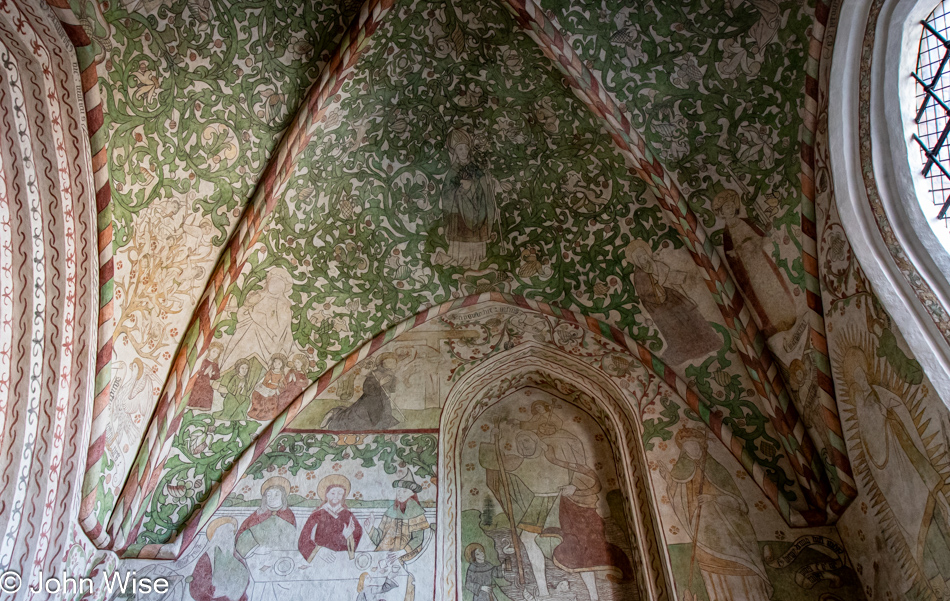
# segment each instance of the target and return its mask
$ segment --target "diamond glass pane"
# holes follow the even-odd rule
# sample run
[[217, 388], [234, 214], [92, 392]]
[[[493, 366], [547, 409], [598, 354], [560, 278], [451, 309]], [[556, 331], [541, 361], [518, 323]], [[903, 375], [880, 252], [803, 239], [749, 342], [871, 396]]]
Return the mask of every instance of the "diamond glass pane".
[[934, 209], [931, 217], [943, 217], [945, 224], [950, 217], [950, 210], [943, 210], [950, 201], [950, 59], [947, 54], [950, 50], [950, 0], [943, 0], [928, 18], [921, 39], [916, 75], [918, 83], [917, 90], [918, 123], [917, 142], [920, 148], [921, 168], [926, 178]]

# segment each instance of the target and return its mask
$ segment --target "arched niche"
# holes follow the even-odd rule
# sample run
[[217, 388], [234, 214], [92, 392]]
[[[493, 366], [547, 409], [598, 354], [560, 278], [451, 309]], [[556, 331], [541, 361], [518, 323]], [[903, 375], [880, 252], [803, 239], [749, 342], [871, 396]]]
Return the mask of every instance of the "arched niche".
[[[642, 599], [673, 599], [666, 549], [661, 545], [662, 535], [657, 526], [659, 519], [646, 476], [645, 460], [634, 408], [608, 377], [576, 358], [554, 349], [533, 343], [526, 343], [492, 360], [483, 363], [460, 379], [446, 398], [441, 419], [439, 463], [440, 483], [438, 508], [440, 527], [437, 540], [438, 572], [437, 587], [438, 599], [462, 599], [466, 575], [463, 569], [464, 544], [462, 538], [466, 464], [473, 462], [462, 460], [471, 432], [482, 418], [527, 390], [534, 390], [570, 408], [571, 417], [587, 415], [606, 439], [616, 470], [616, 488], [625, 502], [626, 535], [631, 545], [631, 564]], [[526, 582], [533, 581], [528, 560], [523, 559]]]

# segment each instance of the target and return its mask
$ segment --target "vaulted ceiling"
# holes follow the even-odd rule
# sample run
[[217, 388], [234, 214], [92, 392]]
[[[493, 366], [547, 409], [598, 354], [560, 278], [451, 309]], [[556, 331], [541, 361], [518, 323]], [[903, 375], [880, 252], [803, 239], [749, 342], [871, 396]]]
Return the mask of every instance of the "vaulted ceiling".
[[[812, 6], [793, 1], [589, 2], [570, 0], [473, 2], [426, 0], [356, 4], [182, 0], [169, 5], [142, 0], [89, 6], [88, 27], [100, 45], [113, 184], [115, 248], [115, 359], [110, 406], [93, 439], [102, 441], [87, 473], [85, 524], [127, 555], [176, 553], [162, 549], [272, 420], [216, 420], [189, 405], [196, 377], [210, 355], [224, 373], [245, 362], [260, 375], [277, 354], [301, 358], [312, 382], [369, 339], [437, 304], [489, 292], [547, 303], [586, 317], [619, 340], [625, 335], [642, 346], [646, 367], [670, 382], [678, 377], [698, 400], [698, 414], [762, 485], [791, 524], [833, 522], [854, 495], [830, 374], [818, 280], [814, 199], [814, 49], [824, 32]], [[196, 452], [191, 437], [210, 430], [212, 443]]]

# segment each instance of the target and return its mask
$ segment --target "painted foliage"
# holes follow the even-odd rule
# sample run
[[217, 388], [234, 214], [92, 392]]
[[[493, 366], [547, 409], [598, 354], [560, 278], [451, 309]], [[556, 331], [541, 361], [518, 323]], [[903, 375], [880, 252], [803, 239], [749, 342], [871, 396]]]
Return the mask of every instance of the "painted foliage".
[[171, 583], [170, 594], [179, 599], [238, 601], [242, 599], [280, 601], [313, 598], [400, 601], [432, 598], [435, 576], [436, 483], [437, 437], [434, 433], [337, 435], [299, 430], [280, 436], [252, 466], [198, 536], [186, 554], [172, 564], [126, 561], [120, 566], [156, 577], [163, 574]]
[[[600, 128], [569, 95], [530, 40], [516, 31], [506, 12], [492, 4], [460, 7], [450, 3], [401, 7], [386, 22], [340, 95], [339, 103], [318, 127], [283, 202], [267, 225], [219, 325], [216, 343], [196, 367], [199, 373], [161, 481], [180, 467], [191, 471], [190, 480], [209, 485], [259, 427], [275, 417], [311, 378], [367, 337], [430, 304], [489, 289], [525, 294], [606, 318], [652, 348], [682, 374], [694, 374], [707, 398], [744, 404], [745, 409], [727, 407], [736, 418], [752, 422], [749, 451], [771, 464], [783, 461], [777, 447], [750, 442], [755, 438], [775, 435], [755, 401], [739, 400], [754, 388], [733, 350], [730, 335], [713, 322], [718, 310], [695, 265], [663, 221], [655, 201], [630, 174]], [[196, 459], [180, 445], [207, 421], [209, 402], [216, 432], [231, 439]], [[169, 535], [168, 523], [148, 518], [138, 543], [162, 541]], [[793, 504], [803, 501], [789, 470], [771, 472]], [[761, 252], [749, 251], [749, 270], [771, 260]], [[154, 509], [176, 502], [160, 493], [149, 500]], [[737, 231], [734, 242], [741, 257], [745, 241]], [[782, 287], [774, 269], [768, 285]], [[362, 418], [369, 430], [382, 425]]]
[[[403, 599], [412, 585], [435, 586], [437, 569], [408, 568], [405, 556], [387, 564], [393, 584], [350, 576], [395, 498], [393, 491], [424, 487], [426, 470], [381, 459], [390, 448], [409, 449], [441, 425], [443, 403], [459, 380], [477, 367], [538, 343], [608, 374], [632, 405], [650, 467], [652, 494], [678, 589], [685, 599], [943, 599], [949, 589], [948, 415], [856, 264], [834, 208], [824, 127], [828, 60], [822, 60], [819, 93], [805, 87], [809, 41], [821, 43], [826, 7], [777, 0], [613, 4], [546, 0], [541, 3], [581, 58], [632, 116], [649, 149], [676, 178], [688, 204], [711, 233], [711, 251], [721, 256], [778, 361], [777, 381], [786, 385], [819, 449], [818, 465], [833, 466], [836, 451], [852, 457], [859, 498], [837, 527], [790, 531], [781, 517], [807, 508], [796, 474], [797, 458], [770, 421], [735, 348], [738, 346], [683, 241], [671, 228], [654, 196], [633, 172], [599, 123], [500, 4], [428, 1], [398, 3], [380, 28], [317, 127], [216, 323], [215, 341], [199, 357], [192, 340], [181, 340], [195, 301], [303, 92], [315, 79], [338, 27], [357, 7], [351, 3], [298, 8], [272, 2], [263, 7], [181, 0], [167, 6], [148, 1], [76, 6], [84, 17], [103, 10], [103, 25], [86, 25], [101, 47], [115, 188], [117, 346], [108, 437], [112, 461], [97, 509], [104, 520], [127, 473], [151, 461], [146, 446], [131, 464], [176, 345], [198, 358], [180, 422], [167, 432], [155, 422], [149, 444], [171, 451], [146, 498], [133, 552], [178, 534], [231, 469], [244, 471], [176, 569], [181, 589], [197, 599], [220, 586], [228, 598], [303, 595], [269, 580], [279, 558], [304, 580], [324, 583], [330, 556], [345, 568], [345, 592]], [[562, 419], [561, 429], [579, 440], [599, 436], [596, 424], [560, 397], [548, 401], [572, 418], [525, 410], [471, 433], [459, 483], [463, 514], [455, 555], [462, 569], [455, 582], [463, 598], [521, 598], [548, 592], [622, 599], [637, 587], [557, 559], [565, 524], [547, 524], [577, 501], [574, 491], [544, 491], [558, 499], [540, 527], [561, 529], [549, 542], [499, 534], [512, 523], [505, 493], [489, 482], [520, 480], [528, 492], [530, 472], [493, 468], [481, 447], [526, 431], [532, 422]], [[514, 294], [578, 312], [573, 322], [512, 307], [452, 312], [338, 365], [359, 344], [431, 305], [492, 291]], [[306, 546], [253, 553], [289, 536], [299, 537], [331, 489], [361, 520], [339, 521], [340, 537], [320, 546], [315, 525]], [[604, 553], [637, 566], [637, 541], [619, 534], [608, 490], [587, 523], [603, 522]], [[602, 486], [621, 478], [608, 446], [590, 443], [571, 465], [585, 466]], [[648, 370], [616, 341], [625, 334], [659, 357]], [[802, 258], [811, 237], [818, 237], [820, 282], [811, 282]], [[831, 408], [820, 395], [833, 381], [844, 432], [825, 427]], [[680, 376], [703, 403], [691, 405], [659, 381]], [[251, 467], [236, 462], [260, 435], [273, 442]], [[600, 317], [613, 342], [580, 325], [584, 316]], [[810, 181], [817, 186], [817, 235], [801, 224], [810, 224]], [[434, 489], [418, 493], [429, 525], [434, 524]], [[577, 446], [548, 441], [537, 425], [538, 445], [561, 453]], [[808, 99], [819, 94], [816, 155]], [[266, 426], [290, 411], [293, 429], [272, 433]], [[358, 474], [374, 461], [375, 487], [360, 488]], [[828, 351], [808, 307], [827, 321]], [[332, 384], [303, 391], [323, 373], [335, 374]], [[704, 427], [732, 442], [725, 448]]]
[[138, 445], [165, 378], [174, 351], [220, 252], [302, 95], [318, 75], [332, 47], [357, 8], [352, 4], [271, 2], [262, 7], [217, 0], [161, 2], [135, 0], [100, 3], [79, 1], [73, 6], [98, 55], [110, 152], [115, 242], [115, 361], [110, 399], [114, 415], [107, 437], [108, 480], [121, 480]]

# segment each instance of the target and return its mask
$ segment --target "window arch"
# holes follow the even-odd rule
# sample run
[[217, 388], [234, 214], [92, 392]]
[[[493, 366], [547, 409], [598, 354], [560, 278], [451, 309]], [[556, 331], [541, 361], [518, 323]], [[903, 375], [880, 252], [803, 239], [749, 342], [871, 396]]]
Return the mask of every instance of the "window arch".
[[821, 117], [827, 116], [829, 161], [835, 199], [848, 238], [866, 276], [942, 398], [950, 397], [950, 255], [931, 226], [918, 198], [930, 198], [928, 183], [919, 170], [920, 147], [912, 137], [916, 130], [918, 84], [910, 74], [916, 69], [924, 20], [935, 10], [936, 0], [860, 0], [842, 3], [836, 34], [823, 51], [834, 54], [830, 66], [828, 95], [817, 109]]

